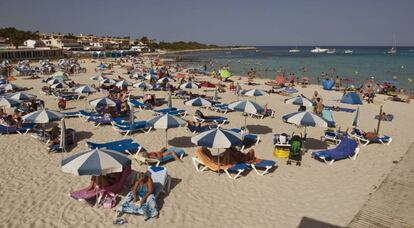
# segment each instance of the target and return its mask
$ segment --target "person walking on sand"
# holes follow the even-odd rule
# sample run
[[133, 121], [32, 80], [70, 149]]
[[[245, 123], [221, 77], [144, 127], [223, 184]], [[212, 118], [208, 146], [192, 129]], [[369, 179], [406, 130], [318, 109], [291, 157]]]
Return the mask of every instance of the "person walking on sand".
[[340, 90], [341, 82], [341, 78], [337, 75], [335, 80], [335, 84], [336, 90], [340, 91], [338, 90]]

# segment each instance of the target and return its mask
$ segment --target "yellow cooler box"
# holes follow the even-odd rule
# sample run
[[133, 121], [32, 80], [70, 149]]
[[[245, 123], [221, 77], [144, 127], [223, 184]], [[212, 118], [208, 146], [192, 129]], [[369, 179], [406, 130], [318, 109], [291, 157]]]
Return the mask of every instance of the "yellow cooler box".
[[289, 156], [289, 147], [275, 147], [274, 152], [274, 156], [277, 158], [288, 158]]

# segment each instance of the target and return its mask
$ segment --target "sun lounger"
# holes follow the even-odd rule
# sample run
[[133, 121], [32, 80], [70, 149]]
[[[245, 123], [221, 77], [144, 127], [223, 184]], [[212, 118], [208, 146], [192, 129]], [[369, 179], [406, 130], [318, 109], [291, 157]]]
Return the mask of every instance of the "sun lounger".
[[356, 139], [357, 140], [364, 146], [366, 146], [371, 143], [380, 143], [384, 145], [388, 145], [392, 142], [392, 138], [390, 136], [382, 135], [384, 136], [379, 136], [375, 138], [370, 140], [365, 137], [360, 129], [356, 128], [355, 128], [351, 131], [350, 135], [351, 137]]
[[84, 188], [70, 193], [69, 194], [70, 197], [76, 200], [83, 201], [91, 199], [96, 198], [100, 192], [105, 191], [115, 193], [119, 192], [126, 186], [128, 177], [131, 173], [131, 166], [126, 166], [122, 172], [120, 181], [110, 186], [105, 187], [98, 190], [88, 190], [89, 187]]
[[210, 109], [212, 110], [226, 114], [227, 112], [232, 111], [228, 108], [228, 104], [222, 103], [215, 103], [217, 104], [213, 104]]
[[139, 153], [142, 147], [136, 142], [134, 140], [130, 139], [122, 139], [124, 140], [110, 141], [112, 142], [102, 143], [97, 143], [89, 141], [86, 141], [87, 145], [90, 149], [103, 148], [116, 151], [123, 153], [131, 154], [135, 152]]
[[[229, 178], [233, 179], [237, 179], [241, 174], [249, 168], [249, 164], [245, 163], [239, 163], [229, 167], [225, 166], [221, 166], [219, 170], [223, 170]], [[200, 159], [196, 157], [192, 157], [192, 160], [195, 167], [198, 172], [202, 172], [206, 170], [207, 169], [209, 169], [213, 171], [217, 171], [218, 167], [217, 169], [213, 168], [210, 166], [201, 161]], [[234, 176], [231, 175], [233, 172]]]
[[170, 107], [172, 108], [167, 108], [155, 110], [151, 110], [157, 114], [164, 114], [174, 111], [179, 110], [175, 107]]
[[[134, 122], [133, 124], [125, 122], [126, 123], [121, 125], [119, 124], [113, 123], [113, 128], [120, 133], [125, 135], [131, 134], [138, 131], [143, 131], [141, 132], [147, 133], [152, 129], [151, 127], [149, 128], [147, 126], [147, 121], [136, 121], [138, 122]], [[145, 130], [147, 130], [148, 128], [148, 131]]]
[[358, 155], [359, 151], [358, 145], [356, 141], [353, 140], [348, 137], [344, 137], [337, 146], [336, 148], [332, 149], [314, 152], [312, 153], [312, 157], [322, 160], [327, 164], [331, 165], [337, 160], [348, 158], [355, 160]]
[[107, 118], [100, 116], [90, 116], [92, 117], [88, 117], [87, 120], [89, 122], [93, 122], [97, 128], [98, 127], [101, 125], [111, 125], [113, 121], [112, 118]]
[[188, 123], [187, 128], [191, 133], [196, 134], [194, 133], [199, 133], [209, 130], [219, 127], [217, 125], [211, 124], [212, 125], [197, 126], [189, 124]]
[[324, 132], [324, 136], [321, 137], [321, 141], [330, 141], [336, 143], [334, 144], [339, 144], [342, 138], [347, 135], [347, 132], [340, 132], [331, 130], [327, 130]]
[[263, 119], [265, 117], [270, 117], [274, 118], [275, 113], [272, 109], [268, 109], [266, 112], [260, 113], [245, 113], [248, 115], [253, 118]]
[[[143, 163], [148, 164], [155, 163], [155, 166], [159, 166], [161, 164], [171, 161], [176, 159], [171, 155], [164, 156], [163, 158], [158, 160], [159, 159], [146, 158], [142, 157], [142, 155], [138, 153], [136, 153], [135, 158], [138, 163]], [[170, 147], [163, 153], [165, 153], [173, 151], [175, 152], [178, 158], [183, 159], [183, 158], [185, 155], [185, 153], [183, 149], [182, 148]]]
[[178, 109], [176, 110], [169, 111], [165, 112], [161, 112], [157, 114], [160, 115], [167, 114], [171, 115], [185, 117], [187, 115], [187, 111], [186, 110]]
[[80, 117], [80, 112], [78, 111], [74, 111], [76, 112], [62, 112], [62, 113], [66, 119], [67, 118]]
[[95, 117], [102, 117], [102, 115], [97, 113], [85, 111], [86, 110], [80, 110], [79, 112], [79, 116], [86, 120], [90, 117], [94, 116]]
[[[276, 162], [271, 160], [259, 160], [259, 161], [251, 163], [250, 164], [250, 165], [256, 173], [256, 174], [260, 176], [264, 176], [264, 175], [268, 174], [270, 169], [276, 166]], [[263, 170], [261, 173], [260, 170]]]
[[199, 117], [195, 116], [194, 115], [194, 119], [196, 122], [207, 123], [214, 123], [218, 125], [219, 126], [221, 126], [229, 122], [227, 118], [225, 117], [215, 116], [211, 116], [204, 118]]
[[147, 104], [145, 104], [135, 99], [130, 99], [129, 102], [129, 104], [136, 108], [143, 109], [151, 109], [151, 105]]
[[14, 127], [9, 127], [5, 125], [1, 124], [0, 127], [0, 135], [3, 134], [10, 134], [17, 133], [22, 135], [26, 135], [29, 131], [33, 129], [34, 125], [30, 124], [25, 124], [24, 126], [20, 128]]
[[[258, 135], [254, 134], [242, 134], [243, 138], [243, 146], [241, 148], [242, 152], [244, 150], [245, 146], [253, 145], [257, 145], [260, 141], [260, 137]], [[239, 133], [241, 133], [241, 129], [239, 128], [233, 128], [229, 130]]]

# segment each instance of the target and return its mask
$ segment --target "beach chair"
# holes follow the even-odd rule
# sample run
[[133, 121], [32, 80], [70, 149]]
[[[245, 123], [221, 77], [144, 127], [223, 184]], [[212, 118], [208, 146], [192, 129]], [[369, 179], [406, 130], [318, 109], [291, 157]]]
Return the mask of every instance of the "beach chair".
[[34, 124], [24, 124], [21, 128], [13, 127], [9, 127], [5, 125], [1, 124], [0, 125], [0, 135], [5, 134], [12, 134], [16, 133], [21, 135], [25, 135], [34, 128]]
[[229, 118], [217, 116], [210, 116], [202, 118], [203, 117], [194, 116], [194, 120], [197, 122], [206, 123], [214, 123], [221, 127], [223, 125], [229, 122], [228, 119]]
[[330, 129], [327, 130], [326, 129], [323, 136], [321, 136], [321, 141], [328, 141], [336, 143], [334, 144], [338, 144], [342, 141], [340, 140], [347, 135], [347, 132], [341, 132]]
[[214, 104], [209, 108], [214, 111], [219, 112], [226, 114], [227, 112], [232, 111], [228, 108], [228, 104], [222, 103], [218, 103]]
[[[249, 168], [249, 164], [245, 163], [238, 163], [230, 167], [224, 167], [224, 165], [222, 169], [220, 166], [220, 170], [223, 170], [230, 179], [236, 179], [245, 171]], [[207, 165], [200, 160], [200, 159], [196, 157], [192, 157], [192, 160], [195, 167], [198, 172], [202, 172], [206, 170], [207, 169], [209, 169], [213, 171], [218, 171], [213, 168], [210, 167], [212, 166]], [[232, 173], [233, 175], [233, 176], [231, 175]]]
[[62, 112], [62, 114], [63, 114], [65, 118], [69, 118], [80, 117], [80, 113], [79, 111], [75, 111], [73, 112]]
[[151, 105], [147, 104], [145, 104], [141, 102], [136, 99], [131, 99], [128, 101], [129, 105], [130, 105], [136, 108], [138, 108], [142, 110], [147, 109], [151, 109]]
[[176, 109], [176, 110], [169, 111], [160, 113], [155, 113], [158, 115], [168, 114], [171, 115], [185, 117], [187, 115], [187, 111], [185, 110], [180, 109]]
[[111, 125], [113, 121], [112, 118], [108, 118], [101, 116], [90, 116], [92, 117], [88, 117], [87, 120], [89, 122], [93, 122], [96, 128], [97, 127], [98, 127], [102, 125]]
[[260, 113], [245, 113], [249, 116], [253, 118], [262, 119], [266, 117], [270, 117], [274, 118], [275, 114], [275, 113], [272, 109], [268, 109], [266, 112]]
[[211, 124], [212, 125], [197, 126], [189, 124], [188, 123], [187, 128], [191, 133], [196, 134], [194, 133], [199, 133], [209, 130], [219, 127], [217, 125]]
[[379, 136], [375, 138], [370, 140], [371, 139], [366, 138], [361, 130], [357, 128], [355, 128], [351, 131], [350, 136], [355, 139], [364, 146], [366, 146], [371, 143], [380, 143], [384, 145], [388, 145], [392, 142], [392, 138], [389, 136], [385, 135]]
[[85, 121], [90, 117], [102, 117], [103, 115], [93, 112], [91, 112], [84, 110], [80, 110], [79, 113], [79, 117], [83, 117], [81, 118], [85, 120]]
[[127, 184], [128, 177], [131, 173], [131, 166], [126, 166], [128, 167], [124, 167], [124, 168], [121, 175], [120, 181], [110, 186], [94, 190], [87, 190], [90, 188], [88, 187], [75, 191], [69, 193], [69, 197], [79, 201], [84, 201], [89, 200], [95, 198], [99, 198], [99, 194], [100, 194], [104, 191], [108, 192], [117, 193], [121, 191]]
[[130, 154], [135, 153], [139, 153], [142, 148], [138, 143], [131, 139], [122, 139], [124, 140], [120, 140], [103, 143], [97, 143], [89, 141], [86, 141], [87, 146], [91, 149], [103, 148], [124, 153]]
[[145, 133], [149, 133], [150, 132], [152, 128], [147, 126], [147, 121], [138, 121], [131, 124], [131, 123], [126, 122], [123, 124], [118, 124], [114, 122], [113, 123], [113, 128], [118, 132], [122, 134], [124, 134], [124, 136], [137, 132], [137, 131], [141, 131]]
[[314, 152], [313, 151], [312, 156], [316, 159], [323, 160], [326, 164], [330, 164], [331, 165], [337, 160], [348, 158], [355, 160], [359, 153], [358, 143], [348, 137], [344, 137], [337, 146], [337, 147], [332, 149]]
[[[256, 173], [256, 174], [260, 176], [264, 176], [264, 175], [268, 174], [270, 169], [276, 166], [276, 161], [268, 160], [263, 160], [259, 159], [258, 161], [251, 163], [250, 164], [250, 165]], [[261, 173], [260, 170], [263, 170]]]
[[[141, 155], [142, 154], [136, 153], [134, 159], [140, 164], [151, 164], [155, 163], [155, 166], [158, 166], [162, 164], [166, 163], [170, 161], [175, 160], [173, 156], [171, 155], [165, 156], [161, 159], [157, 160], [159, 159], [146, 158]], [[170, 147], [168, 149], [163, 152], [165, 153], [173, 151], [174, 151], [178, 157], [182, 160], [185, 155], [185, 153], [183, 149], [182, 148]]]
[[155, 114], [159, 115], [160, 114], [164, 114], [178, 110], [176, 107], [171, 107], [167, 108], [154, 110], [152, 110]]
[[[243, 144], [241, 148], [241, 151], [243, 151], [246, 146], [253, 145], [257, 145], [260, 141], [260, 137], [258, 135], [254, 134], [242, 134], [243, 138]], [[240, 128], [233, 128], [229, 130], [239, 133], [243, 133], [242, 132]]]

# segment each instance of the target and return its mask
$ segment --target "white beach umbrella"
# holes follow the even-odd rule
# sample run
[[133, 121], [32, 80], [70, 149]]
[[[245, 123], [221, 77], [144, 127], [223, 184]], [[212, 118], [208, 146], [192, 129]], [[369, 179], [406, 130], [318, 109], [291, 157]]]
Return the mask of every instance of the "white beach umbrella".
[[112, 85], [116, 83], [117, 83], [117, 81], [113, 79], [105, 78], [107, 79], [104, 79], [98, 82], [101, 84], [105, 84]]
[[[259, 114], [264, 112], [264, 108], [258, 104], [252, 101], [248, 100], [241, 100], [232, 103], [228, 105], [228, 108], [232, 110], [244, 113], [251, 114]], [[248, 115], [245, 115], [245, 124], [244, 128], [246, 129], [247, 125], [247, 119]]]
[[300, 112], [297, 112], [286, 115], [282, 117], [282, 120], [286, 122], [294, 124], [300, 126], [304, 126], [305, 128], [305, 135], [306, 133], [306, 127], [328, 127], [328, 123], [329, 121], [315, 114], [308, 111], [304, 111]]
[[11, 107], [15, 107], [20, 105], [20, 101], [18, 100], [13, 99], [5, 97], [1, 97], [3, 98], [0, 98], [0, 107], [11, 108]]
[[190, 89], [199, 88], [199, 87], [196, 83], [190, 82], [186, 82], [188, 83], [183, 83], [185, 84], [180, 85], [180, 89]]
[[36, 95], [29, 94], [24, 92], [18, 92], [7, 96], [7, 98], [9, 98], [22, 101], [28, 101], [32, 99], [36, 98]]
[[288, 104], [303, 106], [313, 107], [311, 106], [313, 106], [313, 102], [307, 98], [302, 96], [299, 96], [295, 97], [285, 100], [285, 103]]
[[62, 119], [63, 118], [63, 114], [59, 112], [55, 111], [47, 110], [48, 109], [44, 109], [42, 110], [36, 111], [28, 114], [22, 117], [23, 121], [26, 123], [36, 123], [40, 124], [49, 123], [54, 121], [58, 121]]
[[261, 90], [257, 89], [252, 89], [250, 90], [245, 91], [244, 90], [243, 95], [248, 96], [250, 96], [255, 97], [255, 101], [256, 101], [256, 97], [259, 96], [269, 96], [269, 94]]
[[125, 80], [123, 80], [118, 82], [115, 84], [116, 87], [121, 88], [125, 87], [130, 86], [133, 84]]
[[90, 104], [93, 107], [107, 106], [112, 107], [114, 107], [118, 104], [115, 101], [107, 97], [102, 97], [104, 98], [99, 98], [91, 101]]
[[59, 83], [63, 83], [63, 80], [59, 79], [55, 79], [53, 78], [47, 81], [47, 83], [51, 85]]
[[11, 83], [7, 83], [9, 84], [2, 85], [1, 88], [2, 88], [6, 91], [13, 91], [22, 89], [23, 88], [19, 86]]
[[77, 88], [74, 90], [76, 93], [83, 94], [90, 94], [96, 91], [96, 90], [88, 85], [85, 85], [81, 86]]
[[153, 88], [154, 87], [150, 84], [145, 82], [139, 82], [141, 83], [137, 83], [133, 85], [133, 87], [138, 88], [140, 88], [144, 90], [148, 90]]
[[69, 88], [69, 86], [67, 84], [63, 83], [58, 83], [51, 85], [50, 88], [56, 89]]
[[179, 117], [173, 115], [167, 114], [166, 114], [159, 116], [155, 117], [147, 122], [148, 126], [149, 126], [156, 129], [164, 129], [166, 133], [166, 145], [168, 145], [168, 141], [167, 130], [171, 128], [176, 128], [181, 127], [187, 125], [187, 122]]
[[198, 98], [195, 98], [185, 102], [185, 105], [189, 106], [200, 107], [211, 107], [212, 105], [213, 104], [209, 101], [203, 98], [200, 97], [196, 97]]
[[105, 79], [109, 79], [106, 77], [102, 76], [98, 75], [100, 76], [96, 76], [89, 78], [92, 80], [101, 81]]

